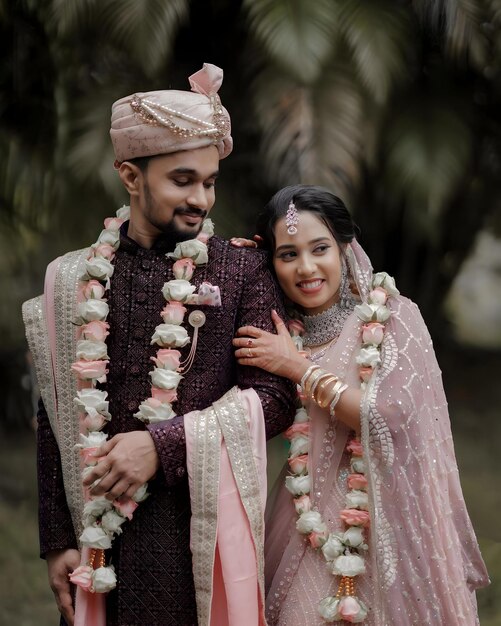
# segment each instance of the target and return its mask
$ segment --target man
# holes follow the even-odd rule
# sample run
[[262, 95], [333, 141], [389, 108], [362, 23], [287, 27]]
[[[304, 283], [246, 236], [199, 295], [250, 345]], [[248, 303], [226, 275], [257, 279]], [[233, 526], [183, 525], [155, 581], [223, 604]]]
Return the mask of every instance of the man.
[[[184, 322], [192, 342], [180, 348], [183, 376], [173, 402], [174, 418], [146, 426], [133, 415], [141, 413], [141, 403], [150, 396], [152, 362], [158, 346], [151, 343], [165, 300], [162, 294], [163, 284], [173, 278], [173, 259], [165, 254], [174, 251], [178, 242], [196, 237], [215, 200], [215, 182], [219, 172], [219, 160], [229, 155], [232, 146], [229, 116], [216, 95], [222, 80], [222, 70], [208, 64], [190, 79], [193, 92], [163, 91], [132, 95], [113, 104], [111, 134], [116, 157], [115, 166], [130, 198], [130, 220], [121, 225], [118, 248], [114, 254], [110, 289], [107, 293], [109, 336], [106, 341], [108, 370], [106, 382], [96, 386], [108, 393], [110, 420], [104, 428], [109, 440], [96, 451], [97, 465], [86, 470], [84, 485], [90, 498], [104, 497], [114, 502], [130, 498], [148, 481], [150, 495], [135, 511], [131, 520], [123, 524], [103, 558], [115, 568], [118, 583], [106, 598], [106, 625], [190, 626], [198, 623], [190, 548], [190, 504], [186, 466], [185, 414], [196, 424], [198, 414], [189, 413], [209, 407], [234, 387], [256, 391], [264, 414], [267, 438], [287, 429], [292, 419], [294, 394], [288, 382], [255, 369], [236, 366], [231, 341], [237, 327], [248, 325], [271, 329], [270, 310], [281, 307], [277, 290], [261, 252], [233, 248], [215, 235], [208, 241], [208, 262], [196, 269], [190, 282], [199, 290], [202, 283], [219, 287], [221, 299], [193, 307], [206, 315], [205, 323], [196, 330]], [[42, 396], [38, 418], [40, 553], [47, 560], [50, 580], [60, 612], [68, 624], [74, 624], [74, 604], [68, 575], [82, 563], [77, 541], [81, 533], [82, 485], [79, 460], [72, 449], [79, 437], [78, 410], [72, 402], [76, 394], [76, 381], [71, 372], [78, 338], [75, 328], [83, 267], [90, 251], [66, 254], [48, 269], [44, 299], [31, 301], [23, 308], [29, 343], [35, 355]], [[95, 626], [90, 617], [76, 621]]]

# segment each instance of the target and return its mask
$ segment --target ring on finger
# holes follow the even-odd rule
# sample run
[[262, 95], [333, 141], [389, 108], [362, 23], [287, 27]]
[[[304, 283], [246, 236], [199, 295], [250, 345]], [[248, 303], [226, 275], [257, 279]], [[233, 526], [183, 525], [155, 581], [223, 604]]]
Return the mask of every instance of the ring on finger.
[[247, 348], [248, 354], [248, 358], [253, 358], [253, 356], [252, 352], [250, 348]]
[[248, 339], [247, 340], [247, 345], [249, 348], [252, 347], [253, 343], [252, 339], [250, 338]]

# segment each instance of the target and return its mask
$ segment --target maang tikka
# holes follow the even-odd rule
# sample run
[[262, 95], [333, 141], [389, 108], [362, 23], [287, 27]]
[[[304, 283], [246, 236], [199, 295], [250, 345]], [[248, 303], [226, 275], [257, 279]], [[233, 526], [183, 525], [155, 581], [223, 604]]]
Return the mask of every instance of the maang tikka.
[[285, 222], [287, 228], [287, 232], [289, 235], [293, 235], [297, 234], [298, 215], [298, 212], [295, 205], [293, 201], [291, 200], [288, 206]]

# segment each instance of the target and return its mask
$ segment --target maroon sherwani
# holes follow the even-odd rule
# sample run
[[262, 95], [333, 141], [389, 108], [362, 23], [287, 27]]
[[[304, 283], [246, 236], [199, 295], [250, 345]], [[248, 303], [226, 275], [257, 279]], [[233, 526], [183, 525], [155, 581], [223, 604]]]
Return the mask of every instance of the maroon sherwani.
[[[200, 330], [195, 362], [178, 387], [177, 418], [148, 427], [159, 454], [161, 469], [150, 483], [151, 496], [136, 509], [133, 520], [123, 525], [123, 534], [114, 539], [112, 560], [118, 575], [117, 588], [107, 596], [107, 626], [196, 626], [196, 608], [189, 543], [190, 503], [186, 470], [183, 413], [208, 407], [235, 385], [244, 388], [252, 387], [259, 395], [264, 411], [267, 436], [271, 437], [286, 429], [293, 420], [294, 389], [289, 382], [258, 369], [237, 366], [231, 341], [238, 327], [251, 324], [271, 331], [270, 311], [282, 307], [279, 291], [267, 267], [265, 254], [261, 251], [234, 248], [221, 238], [212, 237], [209, 242], [209, 262], [196, 270], [191, 282], [197, 286], [204, 280], [220, 287], [222, 307], [199, 306], [187, 308], [203, 310], [208, 318]], [[162, 321], [159, 314], [165, 302], [161, 292], [164, 282], [173, 279], [172, 261], [165, 256], [165, 243], [160, 239], [152, 249], [144, 249], [126, 236], [123, 227], [109, 298], [110, 335], [107, 342], [110, 361], [107, 389], [109, 393], [111, 420], [106, 429], [110, 436], [123, 432], [143, 429], [145, 425], [133, 416], [141, 402], [150, 395], [152, 360], [158, 347], [149, 345], [155, 328]], [[41, 556], [54, 549], [78, 547], [63, 487], [59, 452], [45, 411], [42, 404], [38, 415], [40, 515]], [[189, 345], [180, 350], [185, 359], [190, 349]]]

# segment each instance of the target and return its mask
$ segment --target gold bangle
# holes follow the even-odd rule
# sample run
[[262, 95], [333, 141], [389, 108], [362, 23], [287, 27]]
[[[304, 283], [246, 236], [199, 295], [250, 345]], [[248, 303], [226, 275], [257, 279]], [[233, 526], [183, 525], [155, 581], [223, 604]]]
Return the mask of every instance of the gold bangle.
[[327, 376], [330, 376], [330, 374], [324, 370], [320, 369], [319, 372], [318, 376], [316, 376], [309, 389], [309, 393], [308, 394], [310, 398], [314, 400], [314, 395], [317, 387], [321, 380]]
[[332, 383], [338, 382], [339, 380], [335, 375], [331, 375], [326, 378], [317, 386], [314, 401], [322, 408], [326, 408], [329, 404], [331, 398], [331, 394], [328, 395], [327, 401], [325, 401], [325, 395], [326, 387]]

